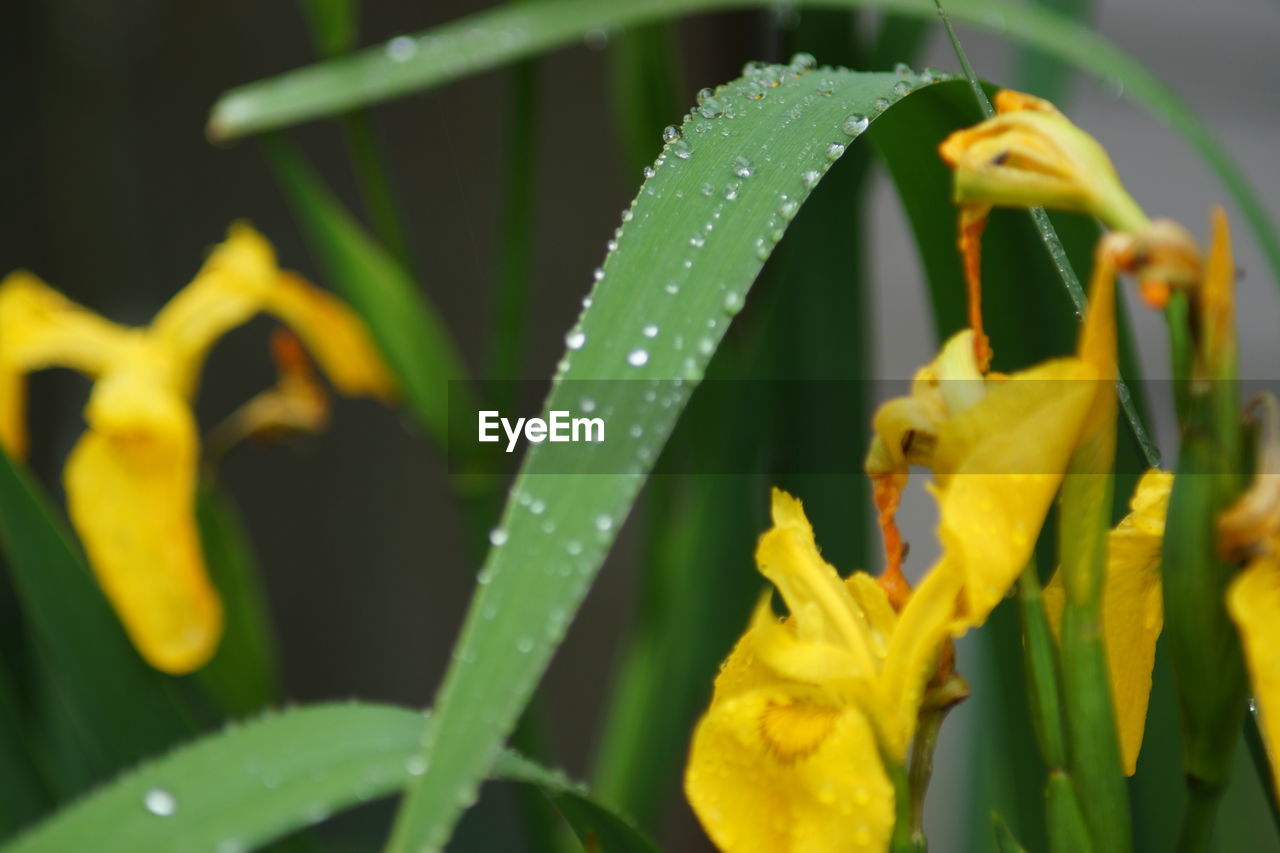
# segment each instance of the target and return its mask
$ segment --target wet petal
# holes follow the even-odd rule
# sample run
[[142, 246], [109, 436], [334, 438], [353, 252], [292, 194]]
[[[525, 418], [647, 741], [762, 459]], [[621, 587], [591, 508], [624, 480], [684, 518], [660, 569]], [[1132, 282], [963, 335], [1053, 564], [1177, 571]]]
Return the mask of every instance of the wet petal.
[[[685, 790], [689, 801], [710, 838], [726, 853], [769, 853], [885, 850], [894, 823], [893, 790], [883, 770], [872, 728], [856, 708], [834, 706], [812, 691], [789, 685], [764, 686], [730, 694], [718, 688], [717, 697], [695, 730], [685, 777]], [[725, 670], [734, 671], [742, 666], [730, 657]]]

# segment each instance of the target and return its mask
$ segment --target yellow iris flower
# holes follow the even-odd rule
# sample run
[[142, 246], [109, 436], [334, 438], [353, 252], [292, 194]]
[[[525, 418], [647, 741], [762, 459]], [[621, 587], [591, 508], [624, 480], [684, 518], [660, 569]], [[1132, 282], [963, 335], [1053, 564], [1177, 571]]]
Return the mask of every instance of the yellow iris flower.
[[[713, 841], [725, 852], [883, 850], [894, 830], [894, 789], [889, 778], [905, 764], [922, 707], [930, 706], [929, 681], [950, 665], [938, 666], [950, 639], [983, 622], [1024, 568], [1074, 452], [1111, 426], [1095, 415], [1114, 399], [1114, 277], [1106, 267], [1094, 280], [1091, 306], [1077, 356], [1056, 359], [1006, 377], [984, 375], [969, 329], [949, 340], [936, 360], [917, 374], [909, 397], [889, 402], [878, 411], [866, 468], [873, 480], [889, 553], [887, 573], [878, 580], [860, 571], [843, 581], [821, 557], [798, 500], [775, 490], [772, 528], [762, 536], [755, 555], [760, 570], [781, 593], [790, 615], [780, 623], [765, 599], [717, 677], [711, 705], [695, 731], [685, 778], [686, 795]], [[900, 573], [900, 540], [892, 517], [910, 465], [927, 465], [935, 474], [943, 555], [913, 592]]]
[[894, 827], [894, 794], [884, 761], [902, 765], [943, 642], [957, 590], [953, 575], [937, 573], [923, 583], [899, 615], [874, 577], [858, 571], [844, 581], [821, 556], [799, 500], [774, 489], [772, 504], [773, 527], [761, 537], [755, 556], [760, 570], [779, 590], [791, 614], [780, 623], [766, 598], [759, 603], [748, 629], [721, 668], [710, 707], [695, 730], [685, 777], [686, 795], [712, 840], [724, 851], [848, 851], [885, 849]]
[[[1144, 474], [1130, 502], [1130, 512], [1108, 535], [1106, 573], [1103, 592], [1103, 629], [1113, 701], [1125, 775], [1133, 775], [1141, 747], [1151, 687], [1156, 644], [1164, 622], [1160, 572], [1163, 538], [1173, 474], [1153, 468]], [[1043, 592], [1047, 614], [1055, 635], [1059, 633], [1066, 596], [1061, 573], [1056, 573]]]
[[95, 380], [85, 413], [88, 428], [69, 457], [64, 474], [70, 516], [100, 584], [140, 654], [154, 667], [176, 675], [193, 671], [211, 659], [222, 633], [222, 607], [206, 573], [194, 516], [199, 440], [192, 402], [204, 357], [215, 340], [260, 312], [271, 313], [297, 332], [340, 392], [389, 399], [395, 386], [365, 327], [345, 304], [294, 274], [278, 269], [271, 245], [248, 225], [237, 224], [212, 252], [194, 280], [166, 305], [147, 328], [128, 328], [114, 324], [69, 301], [27, 272], [13, 272], [0, 283], [0, 443], [11, 455], [25, 455], [25, 374], [44, 368], [70, 366]]

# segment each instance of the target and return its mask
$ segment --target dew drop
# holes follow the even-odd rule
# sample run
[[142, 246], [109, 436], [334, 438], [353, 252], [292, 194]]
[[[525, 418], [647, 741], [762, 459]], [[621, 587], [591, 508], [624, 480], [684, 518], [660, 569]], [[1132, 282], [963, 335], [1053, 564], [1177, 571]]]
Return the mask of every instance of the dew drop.
[[907, 81], [903, 80], [895, 84], [893, 88], [893, 93], [898, 96], [904, 96], [908, 94], [912, 91], [912, 85]]
[[679, 160], [688, 160], [692, 155], [692, 150], [688, 144], [682, 140], [677, 140], [672, 146], [672, 152]]
[[414, 755], [405, 760], [405, 771], [411, 776], [417, 777], [424, 775], [428, 768], [428, 764], [425, 758], [421, 755]]
[[696, 101], [698, 105], [701, 105], [714, 97], [714, 91], [708, 87], [704, 87], [697, 92], [696, 97]]
[[904, 77], [912, 75], [914, 70], [905, 62], [897, 62], [894, 67], [894, 72], [897, 76]]
[[499, 527], [495, 527], [490, 532], [488, 537], [490, 544], [494, 547], [502, 547], [508, 540], [509, 536], [507, 531], [503, 528]]
[[732, 166], [734, 174], [740, 178], [747, 178], [753, 175], [755, 171], [754, 165], [750, 159], [744, 156], [738, 156], [733, 162]]
[[705, 181], [701, 186], [700, 189], [701, 194], [705, 197], [711, 197], [714, 193], [714, 189], [713, 185]]
[[666, 284], [664, 288], [665, 292], [670, 295], [674, 295], [679, 292], [679, 286], [676, 282], [672, 281]]
[[583, 554], [583, 546], [581, 542], [577, 540], [570, 540], [566, 545], [566, 552], [572, 556], [577, 556]]
[[533, 650], [534, 646], [533, 640], [530, 637], [522, 636], [517, 640], [516, 645], [517, 651], [523, 654], [528, 654]]
[[805, 71], [813, 69], [817, 64], [816, 58], [810, 53], [805, 52], [801, 52], [793, 55], [790, 60], [790, 65], [793, 69]]
[[586, 339], [585, 333], [580, 330], [574, 330], [565, 336], [565, 344], [571, 350], [579, 350], [585, 345]]
[[700, 233], [695, 233], [689, 240], [690, 245], [696, 248], [702, 248], [705, 244], [705, 237]]
[[386, 52], [389, 59], [393, 62], [404, 62], [412, 58], [418, 50], [418, 43], [411, 37], [402, 35], [391, 39], [386, 46]]
[[826, 158], [830, 161], [836, 161], [844, 154], [846, 147], [844, 144], [833, 142], [826, 147], [825, 154]]
[[603, 513], [596, 516], [595, 521], [595, 527], [602, 532], [606, 532], [612, 529], [614, 522], [612, 516]]
[[662, 132], [662, 139], [664, 143], [672, 143], [681, 139], [681, 132], [680, 128], [674, 125], [667, 125]]
[[650, 165], [646, 165], [642, 171], [643, 177], [646, 179], [652, 178], [657, 173], [654, 167]]
[[659, 332], [659, 327], [654, 324], [648, 324], [641, 330], [644, 336], [651, 339], [656, 337]]
[[[605, 276], [605, 272], [602, 267], [598, 267], [592, 272], [593, 280], [597, 282], [601, 281]], [[589, 305], [585, 303], [584, 299], [584, 307], [589, 307]]]
[[742, 309], [744, 302], [743, 296], [738, 291], [729, 291], [725, 296], [723, 302], [723, 307], [726, 312], [730, 314], [736, 314]]
[[880, 97], [873, 102], [873, 106], [877, 112], [887, 109], [890, 105], [890, 101], [886, 98]]
[[632, 426], [629, 431], [630, 436], [637, 439], [643, 436], [644, 430], [643, 426], [638, 424]]
[[709, 356], [715, 351], [715, 343], [710, 337], [702, 337], [698, 343], [698, 349], [699, 353], [705, 356]]
[[164, 788], [151, 788], [145, 792], [143, 799], [146, 810], [152, 814], [161, 817], [168, 817], [174, 815], [177, 810], [177, 801], [173, 794]]
[[580, 402], [580, 407], [583, 412], [588, 414], [594, 412], [596, 408], [596, 402], [591, 398], [583, 398]]
[[730, 182], [725, 188], [724, 195], [725, 200], [731, 202], [737, 200], [741, 186], [740, 182]]
[[843, 121], [841, 127], [844, 133], [850, 136], [857, 136], [867, 129], [870, 120], [864, 115], [858, 113], [854, 113], [847, 116]]
[[648, 362], [649, 356], [648, 351], [642, 348], [637, 348], [629, 353], [627, 357], [628, 364], [634, 367], [642, 367]]
[[801, 177], [805, 187], [810, 189], [817, 185], [821, 177], [821, 173], [816, 170], [811, 169], [804, 172]]

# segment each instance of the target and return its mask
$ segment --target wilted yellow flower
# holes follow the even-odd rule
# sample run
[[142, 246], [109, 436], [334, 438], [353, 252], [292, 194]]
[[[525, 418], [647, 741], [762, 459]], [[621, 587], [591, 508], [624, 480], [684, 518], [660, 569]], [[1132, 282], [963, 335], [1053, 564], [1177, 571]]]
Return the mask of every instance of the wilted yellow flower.
[[[1164, 622], [1160, 572], [1163, 538], [1173, 474], [1153, 468], [1141, 478], [1130, 503], [1130, 512], [1108, 535], [1106, 573], [1103, 591], [1103, 628], [1113, 702], [1125, 774], [1134, 774], [1143, 736], [1151, 686], [1156, 644]], [[1043, 591], [1047, 615], [1055, 634], [1059, 634], [1066, 597], [1061, 574], [1057, 572]]]
[[953, 133], [940, 145], [939, 154], [954, 171], [954, 200], [962, 206], [1046, 207], [1094, 215], [1114, 230], [1137, 231], [1146, 223], [1146, 217], [1123, 187], [1105, 150], [1096, 140], [1073, 124], [1048, 101], [1006, 89], [995, 95], [996, 115], [974, 126]]
[[717, 677], [711, 706], [695, 730], [685, 777], [685, 793], [710, 837], [722, 851], [848, 851], [885, 849], [894, 827], [894, 793], [884, 763], [903, 764], [928, 683], [946, 639], [957, 588], [954, 576], [942, 572], [929, 576], [898, 615], [875, 579], [859, 571], [844, 581], [820, 556], [812, 529], [798, 500], [776, 489], [772, 500], [773, 527], [761, 537], [756, 554], [759, 569], [779, 590], [791, 614], [780, 623], [766, 597]]
[[128, 328], [106, 321], [58, 294], [27, 272], [14, 272], [0, 283], [0, 441], [11, 455], [25, 454], [24, 400], [25, 374], [47, 367], [71, 367], [95, 380], [84, 414], [89, 427], [69, 456], [64, 475], [69, 512], [98, 580], [137, 649], [156, 668], [179, 675], [201, 667], [215, 652], [222, 630], [221, 603], [207, 576], [194, 517], [199, 440], [191, 404], [204, 356], [216, 339], [261, 311], [271, 313], [296, 330], [341, 393], [388, 398], [394, 385], [364, 326], [344, 304], [295, 275], [278, 269], [270, 244], [248, 225], [233, 225], [226, 241], [214, 249], [194, 280], [165, 306], [147, 328]]
[[[996, 115], [974, 126], [952, 133], [939, 147], [940, 156], [953, 170], [953, 196], [960, 209], [958, 242], [966, 281], [970, 327], [975, 331], [975, 353], [980, 366], [985, 370], [991, 356], [982, 327], [981, 299], [981, 237], [992, 206], [1029, 208], [1038, 206], [1091, 214], [1116, 231], [1135, 232], [1146, 231], [1149, 220], [1123, 187], [1103, 147], [1069, 121], [1051, 102], [1011, 90], [998, 91], [995, 100]], [[1155, 300], [1163, 282], [1154, 275], [1144, 279], [1144, 294]], [[1158, 229], [1152, 236], [1161, 247], [1163, 232]]]

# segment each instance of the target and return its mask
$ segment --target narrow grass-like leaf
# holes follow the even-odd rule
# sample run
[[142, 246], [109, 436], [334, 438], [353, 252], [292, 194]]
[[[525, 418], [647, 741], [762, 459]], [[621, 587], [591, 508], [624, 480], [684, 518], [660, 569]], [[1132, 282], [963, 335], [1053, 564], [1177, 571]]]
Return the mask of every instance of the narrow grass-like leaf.
[[[124, 775], [39, 824], [4, 849], [5, 853], [58, 853], [93, 850], [97, 853], [185, 853], [189, 851], [248, 850], [317, 822], [335, 812], [398, 791], [421, 770], [414, 753], [422, 722], [422, 713], [392, 706], [351, 704], [314, 706], [270, 715], [197, 740]], [[550, 796], [583, 839], [591, 835], [607, 843], [604, 850], [647, 853], [656, 849], [621, 817], [597, 805], [560, 773], [548, 770], [512, 753], [504, 753], [493, 766], [492, 778], [534, 784]]]
[[813, 186], [869, 122], [923, 81], [914, 77], [771, 65], [718, 90], [695, 109], [626, 214], [617, 249], [608, 256], [589, 306], [568, 340], [570, 344], [546, 409], [580, 411], [585, 393], [616, 439], [577, 447], [571, 455], [553, 453], [551, 444], [531, 445], [481, 575], [482, 587], [473, 601], [424, 741], [423, 755], [432, 769], [409, 792], [397, 823], [391, 849], [402, 851], [441, 846], [488, 768], [560, 640], [685, 403], [769, 254]]
[[[372, 48], [347, 58], [311, 66], [225, 92], [212, 109], [208, 132], [213, 139], [225, 139], [290, 125], [418, 91], [580, 40], [591, 31], [624, 29], [661, 20], [729, 8], [773, 7], [777, 0], [584, 0], [542, 0], [532, 10], [518, 6], [491, 9], [417, 35], [416, 48], [408, 58], [389, 47]], [[1280, 239], [1266, 209], [1247, 179], [1201, 119], [1154, 75], [1109, 40], [1047, 8], [1004, 0], [957, 0], [946, 5], [950, 15], [958, 20], [993, 31], [1115, 85], [1162, 120], [1196, 149], [1242, 208], [1280, 283]], [[828, 8], [874, 7], [904, 15], [931, 18], [937, 13], [931, 0], [808, 0], [795, 5]]]
[[447, 328], [404, 269], [368, 235], [294, 150], [280, 140], [271, 140], [268, 150], [303, 230], [339, 290], [363, 316], [381, 350], [401, 382], [406, 401], [428, 433], [444, 444], [447, 436], [448, 381], [465, 377], [462, 364]]
[[199, 495], [197, 515], [205, 557], [210, 575], [224, 602], [225, 624], [223, 636], [214, 658], [195, 675], [225, 717], [240, 717], [263, 708], [276, 701], [277, 675], [275, 643], [257, 566], [235, 508], [225, 495], [212, 488], [205, 488]]
[[312, 33], [312, 37], [319, 53], [326, 57], [335, 57], [346, 53], [354, 47], [357, 33], [358, 3], [354, 0], [301, 0], [300, 6]]
[[57, 520], [30, 476], [0, 450], [0, 543], [8, 556], [11, 575], [49, 681], [51, 700], [57, 703], [71, 725], [78, 752], [73, 765], [58, 767], [60, 788], [75, 788], [165, 747], [193, 730], [175, 699], [164, 677], [147, 666], [134, 650], [61, 522]]
[[16, 683], [7, 660], [0, 655], [0, 840], [4, 839], [36, 817], [49, 806], [52, 794], [38, 768], [33, 751], [37, 745], [24, 715]]

